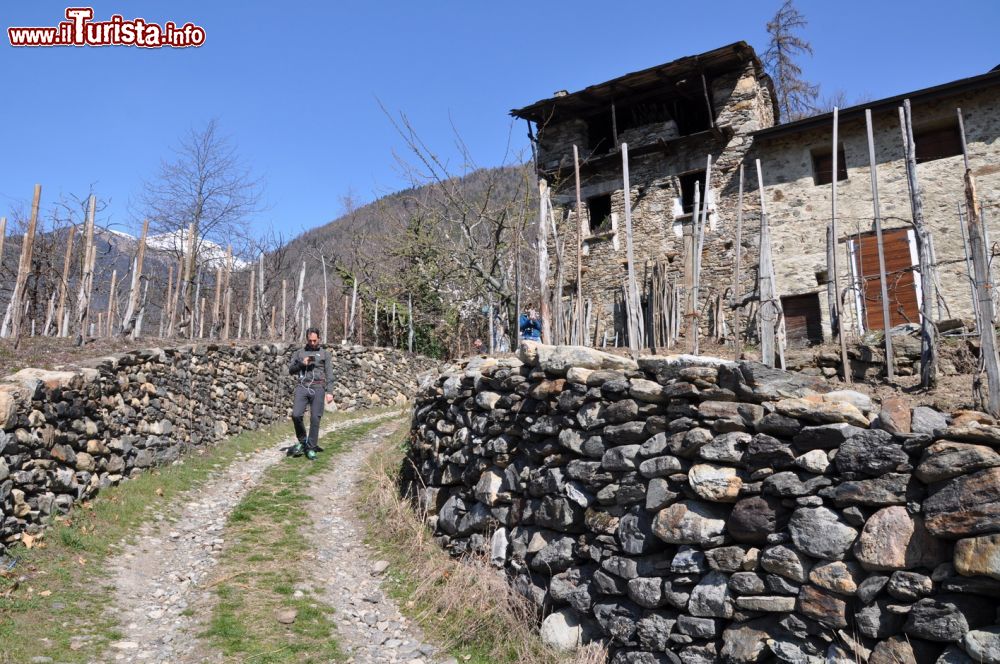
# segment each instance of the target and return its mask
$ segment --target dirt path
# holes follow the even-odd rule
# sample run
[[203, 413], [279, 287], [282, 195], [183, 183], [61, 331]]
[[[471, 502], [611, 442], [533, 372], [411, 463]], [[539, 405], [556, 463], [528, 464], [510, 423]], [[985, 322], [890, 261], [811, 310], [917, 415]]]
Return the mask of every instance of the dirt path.
[[[121, 626], [122, 638], [113, 644], [101, 661], [191, 663], [222, 661], [221, 655], [208, 649], [196, 636], [201, 629], [201, 618], [189, 606], [210, 606], [212, 601], [211, 574], [224, 544], [221, 535], [231, 511], [261, 480], [266, 470], [284, 457], [281, 448], [295, 441], [288, 440], [235, 462], [217, 477], [185, 495], [168, 512], [155, 515], [140, 531], [134, 541], [108, 562], [108, 582], [115, 587], [115, 602], [108, 610]], [[396, 416], [390, 413], [343, 421], [325, 428], [324, 433], [362, 423], [382, 420]], [[336, 475], [348, 460], [339, 460], [330, 475]], [[342, 456], [354, 458], [353, 450]]]
[[425, 642], [417, 626], [401, 615], [396, 605], [382, 590], [382, 575], [388, 563], [379, 560], [373, 550], [364, 543], [365, 532], [353, 509], [353, 496], [361, 477], [365, 460], [385, 438], [403, 425], [397, 422], [383, 425], [351, 444], [350, 448], [339, 455], [331, 469], [315, 479], [307, 491], [313, 500], [311, 511], [314, 516], [312, 524], [305, 529], [305, 538], [312, 548], [311, 584], [324, 587], [317, 596], [335, 609], [338, 639], [350, 662], [359, 664], [390, 663], [425, 664], [455, 661]]

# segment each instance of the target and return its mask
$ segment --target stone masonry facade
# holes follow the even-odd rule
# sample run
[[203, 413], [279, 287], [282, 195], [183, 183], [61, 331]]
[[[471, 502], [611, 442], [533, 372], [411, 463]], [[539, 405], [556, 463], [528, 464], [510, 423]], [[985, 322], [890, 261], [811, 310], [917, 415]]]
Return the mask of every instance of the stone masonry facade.
[[[741, 294], [754, 291], [757, 276], [760, 212], [755, 159], [760, 159], [771, 229], [777, 291], [782, 298], [814, 295], [824, 340], [832, 338], [827, 297], [826, 228], [830, 221], [831, 184], [817, 184], [815, 156], [831, 152], [832, 120], [824, 116], [779, 126], [771, 82], [751, 48], [742, 42], [532, 104], [511, 113], [535, 124], [538, 173], [549, 189], [556, 225], [565, 242], [563, 297], [576, 293], [574, 144], [580, 149], [581, 169], [582, 292], [593, 308], [587, 342], [599, 344], [625, 330], [623, 315], [616, 308], [627, 274], [621, 142], [628, 143], [635, 264], [641, 291], [654, 262], [666, 263], [668, 276], [686, 291], [691, 286], [691, 214], [691, 177], [705, 168], [707, 155], [712, 157], [709, 212], [702, 257], [700, 309], [703, 326], [708, 320], [706, 309], [715, 299], [732, 295], [740, 165], [745, 166]], [[1000, 71], [841, 111], [839, 130], [847, 177], [838, 181], [838, 264], [847, 328], [857, 330], [859, 300], [852, 289], [849, 244], [874, 231], [864, 107], [872, 107], [881, 212], [886, 231], [912, 226], [898, 109], [904, 97], [913, 96], [913, 123], [919, 150], [923, 130], [957, 125], [955, 109], [962, 107], [970, 159], [990, 238], [999, 236], [996, 207], [1000, 202], [1000, 114], [996, 111], [1000, 85]], [[924, 215], [933, 237], [940, 297], [936, 318], [973, 318], [956, 205], [964, 200], [962, 155], [954, 154], [917, 163], [917, 177], [922, 190]], [[593, 118], [601, 104], [618, 109], [639, 107], [651, 97], [696, 103], [699, 77], [704, 101], [712, 114], [708, 128], [656, 116], [646, 125], [632, 123], [609, 138]], [[597, 229], [593, 206], [604, 196], [610, 196], [610, 218]], [[549, 286], [556, 287], [556, 260], [550, 266]], [[549, 256], [555, 256], [556, 244], [550, 235]], [[614, 141], [601, 150], [600, 141]]]

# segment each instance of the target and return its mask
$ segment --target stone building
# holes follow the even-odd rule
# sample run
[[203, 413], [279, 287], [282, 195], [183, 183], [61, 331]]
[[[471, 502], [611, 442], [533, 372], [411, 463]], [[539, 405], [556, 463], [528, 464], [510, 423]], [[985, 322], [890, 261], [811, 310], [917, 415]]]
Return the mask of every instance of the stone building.
[[[572, 93], [562, 93], [511, 112], [534, 127], [538, 176], [549, 189], [556, 225], [565, 240], [563, 295], [568, 298], [576, 292], [574, 145], [579, 149], [581, 177], [582, 293], [591, 306], [587, 335], [591, 344], [625, 337], [621, 296], [626, 277], [622, 143], [628, 144], [635, 263], [641, 290], [647, 287], [655, 265], [680, 293], [691, 289], [694, 245], [692, 211], [696, 181], [703, 197], [707, 156], [712, 156], [708, 223], [705, 231], [699, 303], [703, 330], [712, 323], [712, 308], [732, 295], [740, 165], [745, 165], [742, 244], [742, 294], [753, 290], [758, 261], [759, 197], [754, 159], [761, 159], [771, 229], [777, 289], [784, 305], [790, 343], [811, 343], [831, 338], [826, 289], [826, 229], [830, 219], [832, 114], [825, 114], [780, 126], [771, 82], [751, 46], [741, 42], [637, 72]], [[897, 108], [905, 97], [911, 100], [925, 215], [934, 236], [942, 317], [971, 317], [971, 305], [956, 207], [963, 195], [963, 168], [955, 108], [962, 107], [971, 162], [994, 237], [990, 204], [1000, 202], [1000, 112], [996, 111], [1000, 84], [1000, 70], [840, 111], [839, 220], [838, 245], [842, 290], [854, 284], [845, 321], [864, 330], [882, 327], [877, 264], [872, 236], [872, 200], [863, 109], [872, 108], [881, 206], [884, 221], [893, 323], [918, 320], [916, 259]], [[554, 260], [548, 283], [556, 286]], [[557, 248], [550, 236], [550, 255]]]

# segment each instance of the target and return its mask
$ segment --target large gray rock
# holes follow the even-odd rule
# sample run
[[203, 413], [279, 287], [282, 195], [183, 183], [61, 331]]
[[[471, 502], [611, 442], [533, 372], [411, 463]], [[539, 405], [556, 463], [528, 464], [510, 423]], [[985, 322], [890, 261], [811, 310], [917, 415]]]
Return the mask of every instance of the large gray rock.
[[724, 574], [713, 570], [703, 577], [699, 583], [692, 589], [688, 605], [688, 610], [691, 615], [701, 617], [730, 618], [733, 614], [733, 602], [728, 586], [728, 577]]
[[799, 508], [792, 514], [788, 527], [796, 548], [813, 557], [828, 560], [841, 560], [859, 535], [857, 531], [846, 523], [838, 514], [825, 507], [816, 508]]
[[993, 626], [969, 631], [962, 640], [962, 646], [973, 661], [988, 664], [1000, 664], [1000, 626]]
[[932, 434], [936, 431], [947, 427], [947, 417], [943, 414], [931, 408], [924, 406], [917, 406], [913, 408], [911, 416], [911, 431], [915, 433], [928, 434]]
[[864, 568], [871, 571], [882, 570], [888, 571], [921, 567], [933, 567], [945, 559], [947, 552], [946, 544], [932, 536], [925, 527], [923, 517], [910, 515], [903, 506], [891, 506], [879, 510], [867, 520], [855, 547], [854, 554]]
[[862, 430], [840, 445], [835, 461], [838, 470], [842, 473], [851, 473], [878, 476], [888, 472], [893, 472], [909, 463], [909, 458], [900, 444], [895, 442], [891, 434], [881, 429]]
[[949, 480], [926, 499], [923, 505], [927, 528], [932, 534], [944, 538], [958, 538], [967, 536], [1000, 532], [1000, 467], [983, 470]]
[[723, 540], [727, 513], [724, 509], [695, 501], [683, 501], [669, 506], [658, 513], [653, 521], [653, 533], [668, 544], [692, 544], [706, 547], [721, 544]]
[[987, 468], [1000, 466], [1000, 455], [990, 447], [978, 445], [941, 440], [928, 447], [914, 473], [918, 479], [928, 484], [939, 482]]
[[602, 352], [591, 348], [579, 346], [552, 346], [530, 341], [522, 341], [518, 351], [518, 358], [526, 365], [537, 366], [550, 375], [565, 376], [567, 371], [573, 367], [596, 370], [607, 370], [628, 371], [637, 369], [638, 365], [629, 358]]
[[762, 544], [766, 542], [769, 535], [783, 529], [788, 522], [789, 512], [781, 503], [779, 499], [767, 496], [755, 496], [739, 500], [735, 505], [729, 517], [727, 528], [729, 532], [736, 541], [754, 544]]
[[903, 631], [910, 636], [937, 642], [955, 642], [961, 640], [971, 628], [977, 628], [990, 624], [996, 615], [994, 601], [969, 595], [944, 594], [929, 598], [921, 599], [911, 607]]

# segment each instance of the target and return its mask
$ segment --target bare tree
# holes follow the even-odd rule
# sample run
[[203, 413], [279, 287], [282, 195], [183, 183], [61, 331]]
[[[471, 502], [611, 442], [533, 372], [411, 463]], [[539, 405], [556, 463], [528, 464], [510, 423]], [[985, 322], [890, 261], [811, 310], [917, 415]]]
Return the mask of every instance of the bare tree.
[[766, 27], [770, 40], [764, 55], [764, 65], [774, 82], [779, 110], [784, 121], [789, 122], [814, 114], [819, 110], [818, 106], [819, 86], [811, 84], [802, 77], [802, 70], [796, 59], [805, 54], [812, 56], [813, 52], [810, 43], [795, 34], [807, 25], [807, 21], [794, 5], [792, 0], [785, 0], [780, 9], [768, 23]]
[[220, 253], [219, 248], [236, 243], [238, 254], [245, 248], [239, 244], [250, 244], [245, 225], [251, 216], [259, 210], [262, 183], [242, 161], [230, 140], [221, 134], [217, 120], [212, 119], [200, 130], [191, 129], [174, 150], [174, 159], [162, 161], [157, 175], [145, 182], [139, 201], [141, 215], [149, 218], [152, 233], [171, 240], [170, 251], [184, 258], [184, 269], [180, 284], [182, 309], [178, 329], [182, 330], [192, 323], [194, 309], [193, 298], [198, 265], [206, 258], [222, 259], [209, 253]]

